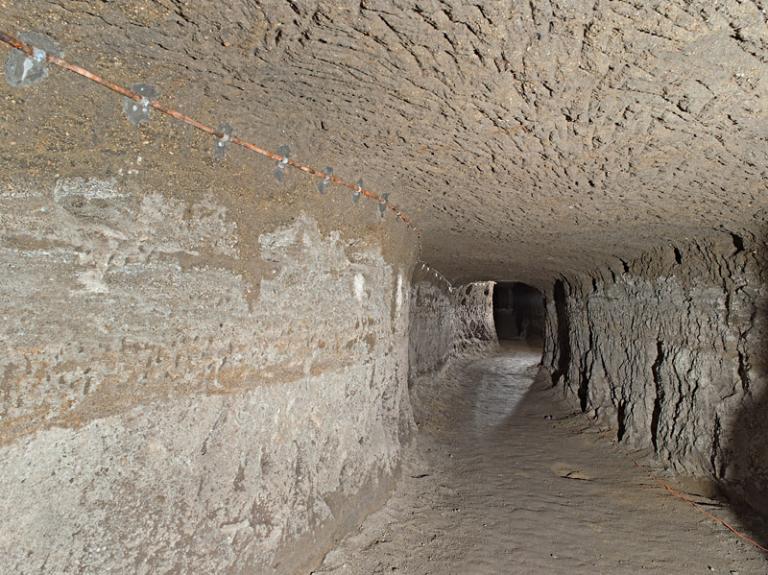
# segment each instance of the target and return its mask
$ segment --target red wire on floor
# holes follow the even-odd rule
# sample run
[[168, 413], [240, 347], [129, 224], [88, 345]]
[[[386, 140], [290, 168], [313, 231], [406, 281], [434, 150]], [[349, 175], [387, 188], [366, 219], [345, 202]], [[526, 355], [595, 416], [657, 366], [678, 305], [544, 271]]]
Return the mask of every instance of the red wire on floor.
[[[327, 180], [336, 185], [344, 187], [369, 199], [383, 204], [386, 200], [380, 195], [333, 175], [329, 175], [322, 171], [263, 148], [236, 136], [230, 136], [230, 142], [275, 161], [283, 161], [288, 165], [311, 176]], [[141, 95], [125, 87], [101, 77], [80, 66], [70, 63], [54, 55], [46, 53], [45, 57], [46, 61], [96, 83], [116, 93], [138, 102], [142, 101]], [[147, 105], [161, 113], [218, 138], [223, 138], [225, 134], [176, 110], [155, 101], [150, 101]], [[34, 47], [6, 33], [0, 32], [0, 41], [32, 57], [34, 51]], [[411, 229], [416, 229], [407, 215], [395, 205], [386, 201], [386, 208], [390, 210]]]
[[651, 472], [646, 470], [636, 461], [632, 458], [629, 459], [638, 469], [647, 471], [649, 477], [662, 487], [669, 494], [678, 499], [687, 503], [713, 521], [720, 524], [738, 537], [764, 553], [768, 553], [768, 549], [751, 537], [740, 531], [723, 519], [699, 506], [696, 502], [692, 500], [686, 495], [673, 487], [666, 482], [654, 476]]
[[712, 513], [702, 508], [683, 493], [677, 490], [664, 481], [654, 477], [653, 479], [659, 484], [671, 495], [687, 503], [712, 520], [722, 525], [735, 535], [763, 552], [768, 553], [768, 549], [749, 536], [741, 532], [723, 519]]

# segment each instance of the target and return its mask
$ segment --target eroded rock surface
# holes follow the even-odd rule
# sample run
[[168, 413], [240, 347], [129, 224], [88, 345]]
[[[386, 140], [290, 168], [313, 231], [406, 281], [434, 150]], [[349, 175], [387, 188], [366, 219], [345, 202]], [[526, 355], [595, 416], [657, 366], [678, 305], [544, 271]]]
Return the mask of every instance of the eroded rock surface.
[[0, 553], [6, 573], [130, 572], [135, 573], [287, 573], [310, 568], [335, 537], [380, 502], [399, 466], [400, 450], [414, 426], [407, 392], [408, 262], [387, 262], [376, 244], [352, 246], [337, 233], [322, 234], [311, 215], [298, 215], [292, 224], [260, 235], [258, 261], [262, 267], [258, 286], [240, 271], [242, 232], [214, 196], [190, 203], [150, 191], [140, 195], [130, 193], [114, 180], [60, 180], [54, 188], [6, 187], [0, 193], [1, 331], [0, 378]]
[[663, 464], [678, 472], [714, 478], [753, 505], [767, 510], [768, 462], [765, 446], [766, 426], [766, 329], [768, 318], [766, 302], [764, 244], [753, 237], [724, 235], [720, 242], [692, 242], [649, 252], [639, 259], [586, 275], [564, 278], [556, 282], [549, 299], [546, 361], [551, 366], [554, 382], [595, 419], [614, 428], [618, 441], [632, 448], [650, 448]]
[[497, 343], [493, 314], [493, 282], [475, 282], [461, 286], [453, 286], [431, 268], [422, 265], [415, 274], [411, 297], [412, 305], [409, 330], [410, 377], [414, 378], [433, 373], [442, 368], [449, 360], [462, 355], [486, 351], [493, 348]]
[[453, 286], [435, 270], [423, 264], [415, 269], [411, 291], [411, 300], [409, 334], [409, 386], [412, 403], [417, 422], [421, 422], [433, 416], [431, 412], [435, 410], [434, 397], [444, 395], [440, 389], [442, 379], [438, 375], [456, 360], [491, 352], [498, 346], [494, 324], [493, 307], [493, 294], [494, 282], [475, 282], [460, 286]]
[[[141, 81], [156, 86], [161, 100], [214, 126], [229, 121], [236, 134], [271, 149], [289, 143], [294, 157], [385, 193], [410, 213], [422, 238], [377, 215], [376, 206], [334, 188], [321, 197], [305, 175], [291, 172], [282, 186], [272, 180], [273, 163], [233, 147], [219, 164], [211, 161], [213, 139], [158, 116], [136, 128], [124, 118], [119, 97], [62, 70], [24, 91], [0, 83], [0, 242], [2, 334], [0, 428], [2, 547], [13, 569], [57, 572], [132, 566], [139, 572], [288, 572], [309, 563], [345, 525], [372, 508], [398, 465], [400, 445], [412, 428], [406, 388], [408, 363], [414, 376], [428, 376], [456, 354], [492, 345], [486, 287], [454, 288], [410, 280], [415, 253], [457, 285], [482, 279], [523, 280], [547, 289], [560, 274], [552, 295], [548, 361], [569, 394], [629, 445], [648, 447], [676, 471], [712, 475], [741, 493], [766, 493], [763, 246], [752, 234], [767, 217], [768, 9], [761, 0], [670, 1], [258, 0], [137, 0], [89, 2], [21, 0], [1, 2], [4, 32], [42, 31], [58, 42], [70, 60], [127, 86]], [[412, 292], [419, 303], [408, 349], [408, 309]]]
[[[213, 123], [229, 121], [237, 132], [273, 149], [287, 142], [301, 159], [332, 167], [352, 181], [360, 177], [406, 207], [423, 233], [424, 259], [456, 283], [487, 278], [531, 281], [546, 286], [553, 274], [586, 271], [618, 254], [628, 259], [667, 240], [709, 233], [722, 226], [737, 232], [763, 218], [768, 202], [765, 186], [768, 85], [768, 32], [766, 6], [757, 0], [623, 2], [614, 0], [539, 1], [281, 0], [87, 2], [17, 0], [4, 7], [4, 26], [14, 31], [42, 30], [60, 42], [71, 59], [126, 83], [152, 80], [164, 99]], [[80, 80], [58, 73], [17, 99], [3, 86], [6, 140], [27, 142], [30, 125], [56, 141], [51, 150], [112, 149], [127, 127], [114, 96]], [[45, 166], [35, 149], [12, 145], [0, 151], [3, 160]], [[162, 135], [182, 144], [182, 154], [200, 145], [183, 130]], [[53, 110], [59, 110], [56, 125], [45, 125]]]

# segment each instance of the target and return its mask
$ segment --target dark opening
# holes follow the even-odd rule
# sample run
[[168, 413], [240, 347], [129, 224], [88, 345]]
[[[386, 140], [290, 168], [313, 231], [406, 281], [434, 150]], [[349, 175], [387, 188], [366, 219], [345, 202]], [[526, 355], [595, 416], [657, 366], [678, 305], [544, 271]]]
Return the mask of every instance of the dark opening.
[[561, 376], [566, 378], [570, 361], [570, 328], [567, 307], [567, 295], [563, 280], [557, 280], [554, 285], [553, 296], [556, 313], [557, 345], [557, 369], [553, 371], [552, 376], [553, 384], [556, 384]]
[[515, 282], [509, 283], [497, 283], [494, 289], [493, 301], [494, 311], [494, 319], [499, 340], [521, 340], [536, 344], [543, 343], [545, 319], [544, 297], [540, 291], [526, 284]]

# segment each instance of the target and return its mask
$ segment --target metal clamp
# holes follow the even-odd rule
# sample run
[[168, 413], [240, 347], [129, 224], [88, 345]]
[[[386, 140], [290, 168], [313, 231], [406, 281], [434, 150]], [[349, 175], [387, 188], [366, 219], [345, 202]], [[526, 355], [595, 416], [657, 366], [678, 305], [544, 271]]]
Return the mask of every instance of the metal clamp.
[[43, 81], [48, 75], [48, 69], [47, 62], [49, 54], [58, 57], [63, 57], [63, 52], [55, 41], [44, 34], [32, 32], [26, 32], [18, 35], [20, 39], [32, 47], [32, 54], [28, 55], [17, 49], [12, 50], [6, 62], [5, 69], [5, 77], [8, 84], [13, 87], [28, 87]]
[[354, 204], [358, 203], [361, 196], [364, 184], [363, 179], [360, 179], [356, 182], [357, 188], [353, 193], [352, 196], [352, 200]]
[[285, 170], [288, 164], [290, 153], [290, 149], [288, 145], [283, 145], [278, 148], [277, 153], [283, 158], [277, 162], [274, 172], [274, 176], [279, 183], [283, 183], [285, 178]]
[[132, 91], [141, 96], [140, 100], [125, 97], [123, 100], [123, 111], [129, 121], [135, 126], [137, 126], [148, 121], [150, 117], [151, 106], [151, 102], [157, 98], [159, 94], [157, 90], [154, 86], [146, 84], [136, 84], [131, 87]]
[[324, 194], [329, 185], [333, 182], [332, 181], [333, 168], [329, 167], [325, 167], [322, 173], [325, 173], [325, 177], [317, 184], [317, 188], [320, 194]]
[[390, 193], [386, 192], [381, 194], [381, 198], [378, 205], [379, 214], [381, 218], [383, 218], [387, 209], [388, 201]]
[[233, 128], [227, 123], [223, 123], [218, 127], [218, 133], [222, 134], [217, 139], [214, 148], [214, 158], [218, 160], [222, 160], [231, 144]]

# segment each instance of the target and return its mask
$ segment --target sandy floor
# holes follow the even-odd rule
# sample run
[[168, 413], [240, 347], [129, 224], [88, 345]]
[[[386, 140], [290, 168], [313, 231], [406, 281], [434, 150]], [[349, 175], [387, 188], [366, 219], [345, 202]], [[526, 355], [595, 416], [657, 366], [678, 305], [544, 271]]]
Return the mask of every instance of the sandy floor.
[[[353, 575], [396, 573], [425, 575], [526, 574], [768, 574], [768, 562], [751, 548], [683, 502], [669, 496], [649, 478], [648, 469], [635, 467], [633, 460], [560, 401], [542, 376], [536, 380], [538, 353], [519, 349], [457, 364], [415, 397], [421, 412], [434, 414], [422, 422], [418, 440], [406, 461], [403, 478], [390, 501], [328, 555], [316, 574]], [[733, 519], [725, 508], [707, 507], [724, 518]]]

